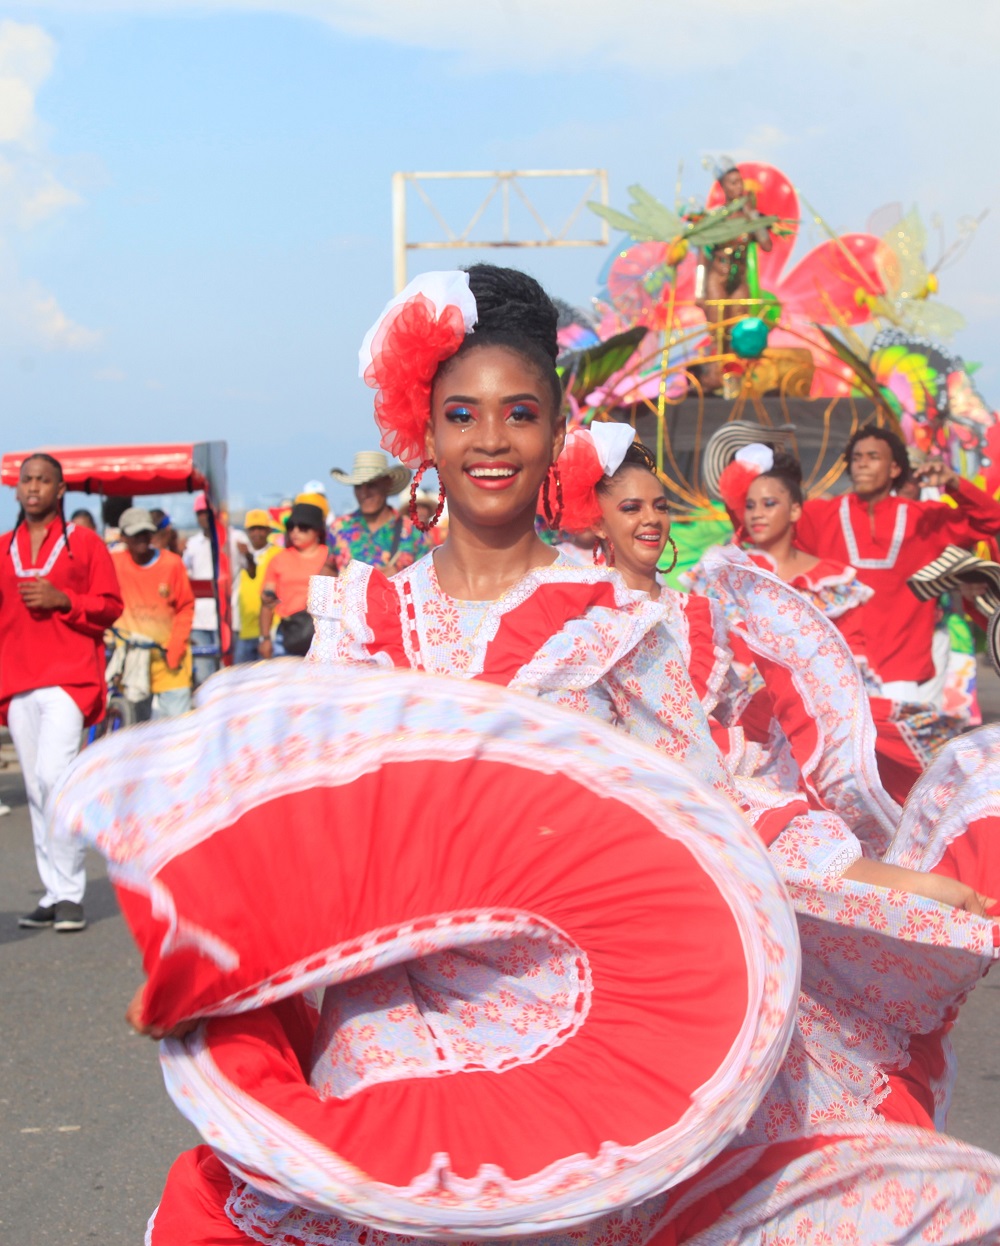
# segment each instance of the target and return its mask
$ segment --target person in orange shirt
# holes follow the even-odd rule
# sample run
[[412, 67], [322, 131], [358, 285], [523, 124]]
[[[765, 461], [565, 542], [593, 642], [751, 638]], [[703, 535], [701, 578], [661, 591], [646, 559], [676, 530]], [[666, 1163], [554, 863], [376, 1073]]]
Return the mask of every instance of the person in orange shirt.
[[261, 597], [259, 654], [261, 658], [272, 658], [274, 649], [270, 633], [275, 610], [282, 616], [278, 631], [285, 653], [304, 657], [312, 640], [313, 623], [306, 610], [310, 577], [325, 572], [330, 552], [325, 541], [325, 519], [321, 509], [313, 504], [295, 503], [286, 521], [288, 545], [269, 562], [264, 577]]
[[190, 641], [195, 601], [190, 582], [180, 557], [166, 549], [156, 549], [151, 542], [157, 527], [149, 512], [142, 508], [130, 508], [121, 516], [120, 529], [125, 546], [112, 555], [124, 602], [124, 610], [117, 629], [127, 637], [149, 646], [149, 695], [136, 703], [136, 715], [139, 720], [172, 717], [187, 711], [191, 704], [192, 660]]

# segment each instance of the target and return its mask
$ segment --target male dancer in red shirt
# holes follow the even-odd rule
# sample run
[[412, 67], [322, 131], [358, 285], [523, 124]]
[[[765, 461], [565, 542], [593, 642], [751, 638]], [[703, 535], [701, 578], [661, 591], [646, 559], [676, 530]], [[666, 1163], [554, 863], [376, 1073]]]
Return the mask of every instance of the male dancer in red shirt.
[[870, 601], [856, 610], [856, 622], [864, 638], [864, 656], [883, 684], [883, 697], [872, 699], [879, 739], [877, 751], [883, 784], [900, 801], [927, 763], [902, 720], [892, 721], [892, 704], [933, 704], [935, 671], [932, 652], [937, 603], [918, 599], [907, 584], [908, 577], [940, 555], [947, 545], [972, 546], [980, 539], [1000, 533], [1000, 503], [936, 459], [916, 471], [919, 483], [944, 489], [956, 506], [939, 501], [920, 502], [896, 494], [911, 476], [905, 444], [892, 431], [869, 424], [853, 434], [844, 452], [854, 491], [831, 499], [805, 501], [795, 540], [804, 551], [849, 564], [875, 593]]
[[82, 904], [85, 887], [84, 855], [78, 846], [52, 837], [44, 812], [50, 791], [79, 751], [83, 729], [103, 717], [106, 702], [103, 633], [121, 614], [122, 602], [110, 555], [95, 532], [66, 522], [62, 511], [65, 486], [60, 462], [46, 454], [33, 454], [23, 462], [16, 494], [21, 509], [13, 531], [0, 537], [0, 722], [7, 723], [18, 755], [27, 794], [38, 870], [45, 891], [35, 911], [19, 919], [21, 927], [77, 931], [86, 925]]

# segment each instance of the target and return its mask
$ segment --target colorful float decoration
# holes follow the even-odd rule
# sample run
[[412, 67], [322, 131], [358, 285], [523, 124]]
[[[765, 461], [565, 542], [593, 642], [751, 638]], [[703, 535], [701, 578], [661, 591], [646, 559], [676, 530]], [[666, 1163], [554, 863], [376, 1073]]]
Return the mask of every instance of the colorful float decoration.
[[[628, 212], [596, 203], [589, 206], [624, 235], [601, 271], [593, 309], [560, 308], [561, 363], [573, 422], [627, 418], [648, 439], [652, 419], [658, 459], [680, 515], [705, 515], [715, 504], [699, 478], [700, 443], [721, 420], [752, 417], [767, 426], [812, 419], [823, 426], [811, 449], [796, 447], [806, 467], [806, 491], [820, 493], [835, 485], [843, 467], [834, 451], [860, 423], [873, 419], [899, 428], [917, 456], [944, 455], [961, 473], [1000, 485], [1000, 416], [986, 406], [961, 358], [941, 343], [963, 327], [962, 315], [937, 299], [939, 262], [926, 263], [926, 231], [915, 209], [881, 231], [835, 233], [804, 199], [783, 172], [768, 163], [722, 159], [705, 202], [665, 206], [640, 186], [631, 186]], [[827, 236], [796, 262], [793, 258], [804, 215]], [[680, 413], [682, 431], [695, 424], [694, 448], [685, 459], [674, 442]], [[978, 221], [964, 224], [962, 238], [942, 259], [968, 244]]]

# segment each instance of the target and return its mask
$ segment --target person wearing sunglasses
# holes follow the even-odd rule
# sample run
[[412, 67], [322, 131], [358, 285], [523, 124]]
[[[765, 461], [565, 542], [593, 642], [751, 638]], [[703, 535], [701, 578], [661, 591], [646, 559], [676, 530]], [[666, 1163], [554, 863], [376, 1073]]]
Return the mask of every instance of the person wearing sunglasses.
[[329, 554], [325, 538], [324, 516], [320, 507], [307, 503], [295, 503], [286, 521], [287, 545], [268, 563], [261, 592], [259, 656], [264, 659], [274, 656], [274, 643], [271, 633], [276, 615], [281, 617], [277, 632], [285, 653], [304, 657], [312, 640], [313, 622], [306, 609], [310, 577], [323, 573]]

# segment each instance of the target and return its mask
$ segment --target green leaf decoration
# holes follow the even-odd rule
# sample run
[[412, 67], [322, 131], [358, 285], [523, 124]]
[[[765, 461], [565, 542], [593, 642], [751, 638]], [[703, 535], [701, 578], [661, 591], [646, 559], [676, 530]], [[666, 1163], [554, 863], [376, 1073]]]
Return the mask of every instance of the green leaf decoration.
[[778, 225], [782, 218], [771, 216], [759, 216], [751, 222], [738, 214], [745, 205], [745, 199], [739, 199], [694, 221], [688, 220], [663, 204], [639, 184], [629, 187], [631, 216], [601, 203], [589, 202], [588, 207], [616, 229], [628, 234], [637, 242], [658, 241], [669, 244], [684, 240], [695, 246], [714, 246], [725, 245], [747, 234], [749, 229], [757, 230]]
[[572, 394], [577, 401], [582, 401], [587, 395], [606, 383], [610, 377], [623, 368], [648, 332], [644, 326], [637, 326], [595, 345], [566, 355], [559, 362], [559, 371], [563, 381], [564, 391]]

